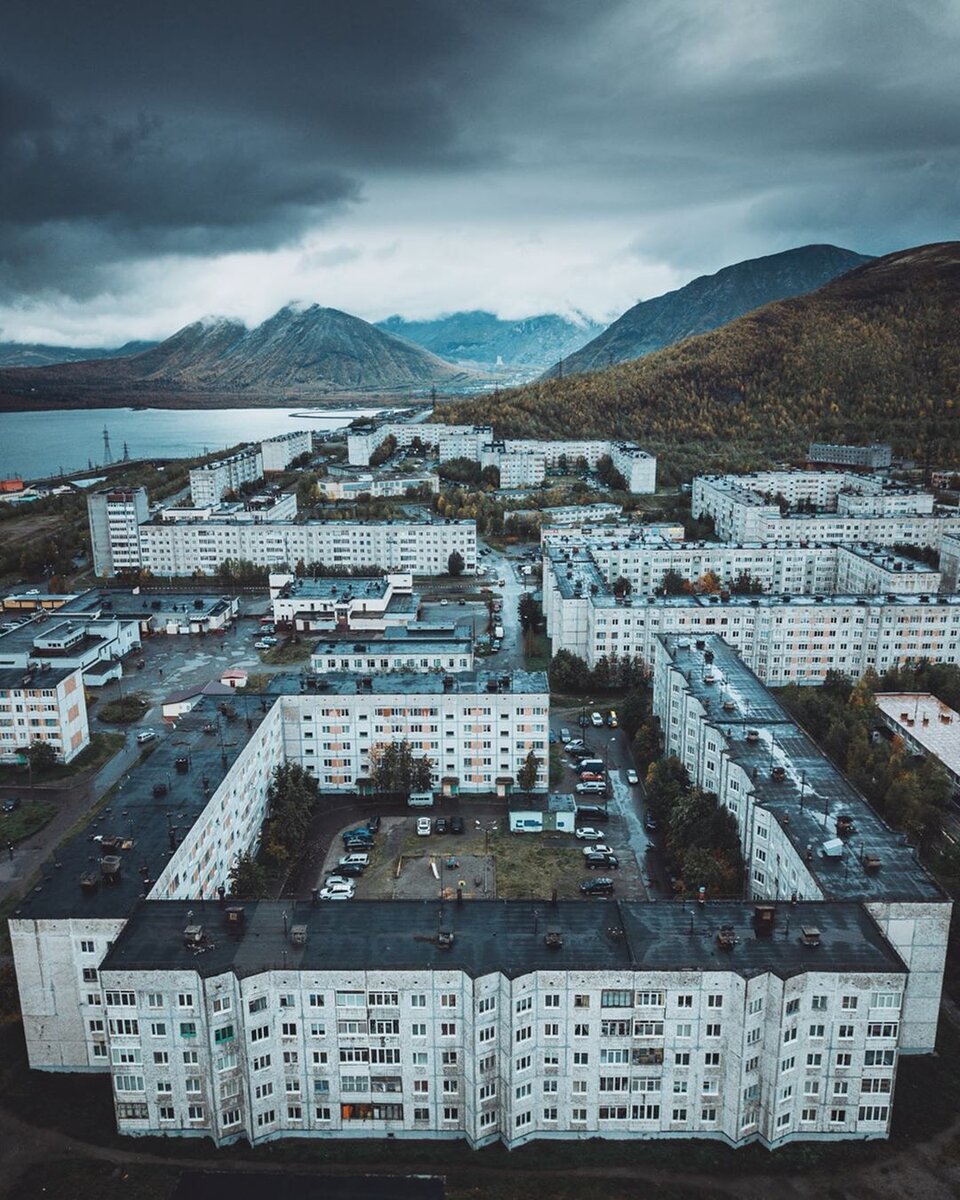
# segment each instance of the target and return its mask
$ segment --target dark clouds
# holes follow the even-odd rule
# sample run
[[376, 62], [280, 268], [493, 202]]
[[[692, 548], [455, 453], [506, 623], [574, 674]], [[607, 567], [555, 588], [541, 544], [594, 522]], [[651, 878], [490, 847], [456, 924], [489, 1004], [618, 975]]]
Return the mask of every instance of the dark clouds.
[[[258, 0], [198, 0], [145, 6], [110, 0], [6, 0], [0, 37], [0, 301], [8, 311], [44, 310], [49, 326], [58, 303], [118, 296], [117, 308], [159, 306], [197, 276], [177, 264], [207, 264], [213, 280], [230, 254], [272, 254], [273, 272], [257, 259], [264, 291], [329, 283], [342, 291], [319, 299], [355, 307], [382, 285], [382, 311], [423, 312], [425, 306], [510, 308], [510, 288], [547, 307], [584, 306], [599, 316], [675, 275], [686, 276], [803, 241], [834, 241], [870, 253], [955, 236], [960, 208], [960, 15], [950, 0], [504, 0]], [[499, 246], [504, 300], [497, 305], [490, 262]], [[526, 287], [532, 269], [544, 273], [541, 292]], [[214, 299], [230, 289], [223, 281], [208, 291]]]

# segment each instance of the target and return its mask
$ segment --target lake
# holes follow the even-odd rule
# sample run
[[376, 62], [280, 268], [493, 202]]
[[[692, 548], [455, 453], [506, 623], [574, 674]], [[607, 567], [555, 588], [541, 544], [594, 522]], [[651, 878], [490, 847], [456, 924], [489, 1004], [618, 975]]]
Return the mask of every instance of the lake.
[[188, 457], [216, 451], [240, 442], [255, 441], [299, 429], [328, 431], [346, 427], [354, 418], [384, 411], [377, 408], [344, 410], [257, 408], [217, 409], [213, 410], [129, 409], [108, 408], [102, 409], [37, 411], [0, 414], [0, 478], [19, 476], [27, 480], [57, 474], [63, 469], [67, 474], [104, 464], [104, 427], [109, 435], [112, 462], [123, 458], [125, 444], [130, 458], [159, 457]]

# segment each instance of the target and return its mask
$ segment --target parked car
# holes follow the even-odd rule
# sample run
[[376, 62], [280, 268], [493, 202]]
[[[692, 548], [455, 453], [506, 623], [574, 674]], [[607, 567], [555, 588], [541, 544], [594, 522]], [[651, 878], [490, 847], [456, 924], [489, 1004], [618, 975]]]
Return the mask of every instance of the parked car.
[[339, 888], [329, 888], [325, 887], [319, 890], [319, 899], [324, 900], [343, 901], [352, 899], [355, 893], [352, 891], [346, 891]]
[[645, 829], [650, 832], [655, 832], [658, 827], [656, 819], [649, 813], [645, 815], [644, 825]]
[[136, 744], [145, 744], [155, 739], [157, 735], [153, 730], [142, 730], [136, 734]]
[[591, 821], [605, 821], [609, 819], [609, 815], [606, 808], [600, 805], [582, 804], [577, 804], [576, 811], [576, 818]]
[[582, 782], [604, 782], [605, 778], [604, 774], [591, 771], [585, 771], [580, 774], [580, 778]]
[[639, 776], [635, 769], [628, 769], [626, 773], [626, 778], [628, 785], [635, 786], [639, 784]]
[[564, 748], [569, 754], [586, 748], [583, 739], [579, 738], [571, 738], [567, 736], [570, 732], [569, 731], [562, 731], [562, 737]]
[[379, 814], [374, 814], [367, 818], [366, 826], [370, 833], [375, 833], [379, 831], [381, 824], [381, 818]]
[[584, 861], [584, 865], [589, 869], [619, 869], [619, 860], [613, 853], [592, 853], [585, 856]]
[[344, 840], [344, 850], [348, 852], [366, 852], [372, 847], [373, 843], [367, 839], [357, 837]]
[[578, 724], [582, 727], [587, 727], [590, 723], [590, 719], [585, 713], [581, 713], [578, 718]]
[[601, 727], [605, 724], [601, 712], [595, 711], [591, 714], [590, 721], [594, 727]]
[[364, 851], [352, 852], [340, 858], [338, 862], [339, 867], [350, 864], [365, 866], [369, 865], [370, 859], [369, 853]]
[[610, 709], [607, 718], [607, 725], [611, 728], [617, 728], [619, 724], [617, 713], [615, 709]]
[[346, 831], [342, 835], [342, 840], [353, 839], [366, 839], [371, 845], [375, 837], [366, 824]]
[[416, 828], [416, 832], [418, 836], [430, 836], [432, 829], [432, 823], [430, 817], [421, 817], [417, 819]]
[[365, 865], [345, 863], [341, 861], [338, 865], [337, 869], [340, 876], [345, 877], [357, 877], [362, 875], [366, 869]]
[[575, 835], [577, 839], [601, 842], [604, 836], [602, 831], [593, 827], [579, 827], [575, 829]]
[[464, 830], [464, 821], [462, 817], [457, 815], [450, 818], [450, 832], [454, 834], [463, 834]]
[[599, 842], [587, 847], [584, 847], [582, 853], [586, 858], [593, 854], [600, 854], [604, 855], [613, 853], [612, 848], [601, 842]]
[[607, 786], [605, 782], [592, 781], [576, 783], [575, 791], [579, 795], [606, 795]]
[[560, 732], [560, 738], [562, 743], [566, 746], [571, 740], [571, 731], [566, 727], [561, 727]]
[[440, 835], [448, 833], [448, 823], [446, 817], [437, 817], [433, 823], [433, 833]]
[[341, 873], [329, 875], [325, 880], [324, 887], [329, 888], [341, 888], [348, 890], [354, 886], [353, 882]]
[[614, 890], [614, 881], [608, 877], [598, 877], [585, 881], [579, 885], [579, 890], [586, 895], [611, 894]]
[[549, 742], [552, 745], [558, 743], [558, 737], [557, 732], [551, 729], [548, 736]]
[[267, 650], [271, 648], [271, 644], [263, 639], [259, 639], [254, 644], [254, 648], [260, 650]]
[[3, 813], [11, 813], [17, 810], [21, 806], [21, 801], [19, 797], [7, 797], [2, 802], [1, 808]]
[[265, 636], [261, 638], [264, 643], [271, 647], [278, 644], [278, 639], [273, 636]]

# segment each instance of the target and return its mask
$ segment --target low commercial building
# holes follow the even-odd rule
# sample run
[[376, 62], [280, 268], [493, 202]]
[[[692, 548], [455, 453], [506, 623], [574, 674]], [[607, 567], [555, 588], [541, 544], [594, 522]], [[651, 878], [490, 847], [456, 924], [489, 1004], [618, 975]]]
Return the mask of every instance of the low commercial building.
[[53, 749], [60, 763], [69, 763], [89, 745], [90, 737], [82, 677], [79, 668], [45, 666], [37, 669], [0, 669], [0, 762], [16, 762], [24, 760], [24, 753], [34, 742], [44, 742]]
[[408, 573], [394, 573], [370, 578], [347, 576], [296, 577], [287, 573], [276, 573], [269, 576], [274, 623], [298, 631], [328, 631], [337, 630], [370, 633], [404, 625], [416, 619], [419, 604], [413, 592], [413, 576]]
[[404, 626], [364, 635], [351, 631], [333, 632], [315, 644], [311, 653], [311, 668], [316, 673], [344, 672], [435, 672], [458, 673], [474, 670], [474, 645], [470, 626], [465, 624], [436, 625], [411, 622]]
[[87, 685], [95, 686], [106, 678], [116, 678], [122, 673], [121, 659], [141, 646], [139, 621], [107, 616], [102, 617], [80, 613], [50, 616], [41, 612], [34, 618], [0, 634], [0, 669], [7, 668], [24, 671], [48, 666], [68, 670], [80, 669]]
[[404, 498], [412, 488], [416, 491], [427, 490], [435, 495], [439, 490], [439, 476], [431, 471], [412, 473], [369, 472], [326, 476], [317, 486], [321, 496], [329, 500], [355, 500], [364, 496], [375, 498]]
[[597, 503], [586, 505], [573, 505], [550, 507], [540, 510], [543, 525], [587, 525], [607, 521], [619, 521], [623, 514], [622, 506], [610, 503]]
[[934, 758], [949, 776], [955, 792], [960, 793], [960, 714], [929, 693], [879, 693], [873, 698], [886, 726], [904, 741], [911, 753]]
[[259, 448], [253, 447], [233, 455], [190, 470], [190, 490], [192, 503], [199, 507], [218, 505], [228, 493], [236, 493], [243, 485], [255, 482], [263, 477], [264, 470], [263, 457]]
[[561, 832], [573, 833], [576, 826], [576, 804], [573, 796], [568, 793], [530, 794], [512, 796], [508, 816], [510, 832], [518, 833]]
[[70, 598], [60, 611], [65, 614], [139, 622], [141, 635], [219, 634], [233, 626], [239, 611], [239, 598], [235, 596], [199, 595], [195, 593], [143, 592], [139, 589], [94, 589]]

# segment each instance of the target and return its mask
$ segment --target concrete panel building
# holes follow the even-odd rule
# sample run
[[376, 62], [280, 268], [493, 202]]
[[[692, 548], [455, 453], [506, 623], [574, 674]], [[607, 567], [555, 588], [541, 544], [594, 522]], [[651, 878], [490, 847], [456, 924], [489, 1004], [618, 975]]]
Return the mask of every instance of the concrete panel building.
[[192, 504], [199, 507], [218, 505], [227, 494], [237, 492], [242, 485], [255, 482], [262, 478], [264, 470], [263, 457], [259, 448], [251, 448], [236, 454], [190, 470], [190, 488]]
[[60, 763], [69, 763], [89, 745], [90, 737], [82, 678], [79, 668], [57, 668], [49, 666], [41, 669], [26, 670], [0, 669], [0, 762], [17, 762], [22, 760], [24, 752], [35, 742], [43, 742], [52, 747]]
[[309, 429], [293, 431], [267, 439], [260, 443], [260, 449], [263, 473], [283, 471], [297, 458], [312, 452], [312, 435]]
[[150, 518], [147, 490], [141, 487], [133, 489], [110, 489], [87, 494], [87, 505], [94, 573], [100, 577], [112, 577], [127, 571], [140, 570], [139, 527]]
[[874, 698], [885, 725], [903, 741], [912, 754], [934, 758], [949, 776], [956, 795], [960, 793], [960, 714], [929, 693], [877, 693]]

